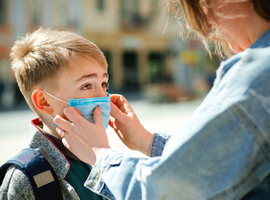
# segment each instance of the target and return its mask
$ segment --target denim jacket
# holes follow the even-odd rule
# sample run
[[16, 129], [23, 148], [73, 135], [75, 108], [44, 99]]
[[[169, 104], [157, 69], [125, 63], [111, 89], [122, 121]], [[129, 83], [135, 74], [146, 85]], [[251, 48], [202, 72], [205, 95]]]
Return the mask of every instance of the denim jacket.
[[134, 200], [149, 199], [213, 200], [258, 199], [262, 199], [251, 192], [265, 188], [269, 191], [270, 154], [270, 29], [246, 50], [233, 56], [227, 60], [222, 62], [217, 72], [217, 76], [213, 87], [201, 105], [195, 112], [191, 118], [179, 125], [177, 130], [170, 138], [164, 134], [155, 134], [151, 148], [151, 158], [135, 158], [121, 153], [112, 149], [108, 149], [96, 163], [85, 184], [92, 191], [106, 195], [109, 199], [130, 199]]

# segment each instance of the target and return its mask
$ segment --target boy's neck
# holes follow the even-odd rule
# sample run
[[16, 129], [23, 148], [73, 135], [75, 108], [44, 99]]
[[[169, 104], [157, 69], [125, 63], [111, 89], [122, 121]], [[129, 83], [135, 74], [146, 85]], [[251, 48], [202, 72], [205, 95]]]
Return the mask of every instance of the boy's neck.
[[43, 125], [43, 129], [50, 134], [53, 135], [59, 139], [62, 139], [58, 133], [56, 131], [56, 126], [52, 126], [53, 122], [52, 119], [48, 118], [50, 119], [43, 119], [42, 121]]

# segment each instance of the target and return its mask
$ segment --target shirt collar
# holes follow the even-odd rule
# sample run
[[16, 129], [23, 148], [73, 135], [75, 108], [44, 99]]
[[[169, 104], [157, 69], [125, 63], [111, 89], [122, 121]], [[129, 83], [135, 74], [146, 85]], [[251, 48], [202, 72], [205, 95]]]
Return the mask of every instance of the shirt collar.
[[255, 41], [249, 48], [249, 49], [258, 48], [264, 48], [270, 46], [270, 29], [268, 30]]

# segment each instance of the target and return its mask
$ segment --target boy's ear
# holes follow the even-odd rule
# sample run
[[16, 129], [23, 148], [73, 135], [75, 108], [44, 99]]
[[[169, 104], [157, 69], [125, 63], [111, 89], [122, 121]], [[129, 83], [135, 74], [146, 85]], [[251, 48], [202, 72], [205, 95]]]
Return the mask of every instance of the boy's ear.
[[50, 104], [47, 99], [47, 97], [44, 91], [40, 89], [36, 89], [32, 94], [32, 101], [35, 106], [39, 111], [45, 113], [50, 114], [54, 111], [53, 110]]

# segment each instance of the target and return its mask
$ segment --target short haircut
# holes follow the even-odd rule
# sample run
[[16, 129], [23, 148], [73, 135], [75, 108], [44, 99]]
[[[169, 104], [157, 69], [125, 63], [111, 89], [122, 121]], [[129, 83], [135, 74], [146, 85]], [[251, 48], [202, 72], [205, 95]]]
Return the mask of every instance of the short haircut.
[[12, 61], [11, 65], [15, 75], [19, 88], [30, 108], [39, 115], [39, 111], [35, 107], [32, 101], [31, 96], [35, 86], [47, 84], [57, 80], [57, 77], [60, 71], [68, 69], [74, 60], [81, 56], [92, 60], [96, 62], [107, 71], [107, 62], [105, 57], [101, 50], [93, 43], [78, 35], [67, 31], [59, 31], [41, 28], [40, 28], [22, 38], [17, 40], [11, 50], [10, 56]]
[[[206, 17], [202, 9], [201, 3], [204, 2], [206, 7], [211, 14], [214, 15], [213, 9], [208, 0], [168, 0], [170, 7], [178, 20], [183, 32], [182, 36], [187, 36], [195, 32], [202, 40], [209, 54], [211, 55], [208, 44], [214, 41], [216, 53], [223, 58], [225, 57], [229, 57], [234, 54], [230, 49], [228, 44], [223, 37], [222, 33], [217, 29], [209, 30], [209, 25]], [[253, 5], [254, 9], [257, 13], [259, 15], [266, 20], [270, 21], [270, 0], [226, 0], [222, 2], [226, 2], [227, 1], [232, 3], [243, 2], [248, 2], [250, 1]], [[182, 21], [184, 17], [185, 22]]]

